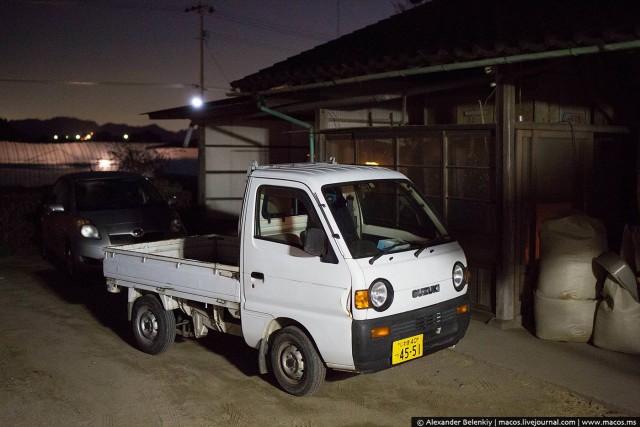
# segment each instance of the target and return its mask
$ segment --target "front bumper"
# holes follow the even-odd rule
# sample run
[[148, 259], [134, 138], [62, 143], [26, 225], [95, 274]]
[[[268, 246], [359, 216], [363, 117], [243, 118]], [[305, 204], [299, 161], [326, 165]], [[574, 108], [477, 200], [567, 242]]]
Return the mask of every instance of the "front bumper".
[[[427, 355], [456, 344], [464, 335], [469, 324], [470, 317], [469, 310], [462, 314], [456, 314], [456, 308], [468, 303], [468, 298], [466, 294], [454, 299], [431, 306], [404, 313], [376, 319], [352, 322], [352, 348], [355, 370], [362, 373], [369, 373], [392, 367], [391, 357], [393, 342], [398, 340], [423, 333], [423, 355]], [[384, 326], [390, 326], [390, 335], [379, 338], [371, 338], [371, 329]]]

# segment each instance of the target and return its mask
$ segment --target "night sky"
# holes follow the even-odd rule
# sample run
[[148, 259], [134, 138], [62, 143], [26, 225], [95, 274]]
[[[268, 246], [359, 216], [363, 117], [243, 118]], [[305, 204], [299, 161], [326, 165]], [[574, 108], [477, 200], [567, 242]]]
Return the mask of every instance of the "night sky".
[[[204, 55], [205, 100], [223, 99], [229, 90], [229, 83], [308, 49], [396, 14], [393, 0], [214, 0], [210, 1], [156, 0], [0, 0], [0, 118], [15, 120], [31, 118], [45, 119], [61, 116], [92, 120], [100, 124], [110, 122], [141, 126], [153, 124], [143, 113], [187, 104], [199, 91], [194, 85], [199, 84], [199, 15], [184, 10], [199, 3], [215, 8], [213, 14], [205, 13], [204, 27], [208, 34]], [[158, 121], [159, 125], [171, 131], [188, 127], [187, 121]]]

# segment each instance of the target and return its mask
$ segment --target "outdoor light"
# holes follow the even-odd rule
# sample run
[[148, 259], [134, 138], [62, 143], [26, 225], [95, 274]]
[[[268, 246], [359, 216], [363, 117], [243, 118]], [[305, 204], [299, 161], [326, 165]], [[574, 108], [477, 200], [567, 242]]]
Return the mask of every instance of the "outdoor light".
[[203, 101], [201, 98], [196, 96], [192, 98], [191, 103], [194, 108], [199, 108], [203, 105]]
[[123, 136], [124, 141], [125, 140], [128, 140], [129, 136], [129, 135], [125, 133]]
[[58, 135], [54, 135], [53, 139], [56, 140], [60, 139], [59, 138]]
[[98, 167], [102, 169], [106, 169], [110, 167], [112, 163], [112, 161], [108, 159], [99, 159], [98, 162]]

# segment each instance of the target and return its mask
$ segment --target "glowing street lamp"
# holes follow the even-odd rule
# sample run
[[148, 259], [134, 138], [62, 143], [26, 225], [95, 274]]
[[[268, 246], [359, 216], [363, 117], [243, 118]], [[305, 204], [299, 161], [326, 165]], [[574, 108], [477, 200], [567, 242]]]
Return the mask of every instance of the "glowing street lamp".
[[191, 103], [194, 108], [198, 108], [202, 107], [203, 103], [203, 101], [201, 97], [200, 97], [197, 96], [192, 98]]

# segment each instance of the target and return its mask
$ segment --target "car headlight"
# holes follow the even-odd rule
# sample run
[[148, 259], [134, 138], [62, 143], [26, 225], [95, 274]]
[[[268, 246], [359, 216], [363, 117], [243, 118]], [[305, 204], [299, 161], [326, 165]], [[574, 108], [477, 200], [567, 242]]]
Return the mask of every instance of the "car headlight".
[[170, 223], [170, 230], [172, 233], [176, 233], [181, 232], [184, 228], [183, 224], [182, 224], [181, 220], [176, 218], [177, 219], [173, 219]]
[[460, 292], [467, 285], [469, 278], [469, 273], [467, 268], [460, 262], [455, 262], [452, 273], [452, 279], [453, 285], [456, 291]]
[[80, 233], [83, 237], [87, 238], [96, 239], [100, 239], [100, 234], [98, 228], [91, 224], [85, 224], [80, 226]]
[[383, 311], [387, 309], [391, 304], [393, 300], [394, 294], [393, 288], [387, 280], [383, 279], [376, 279], [371, 285], [369, 289], [369, 298], [372, 308], [377, 311]]

